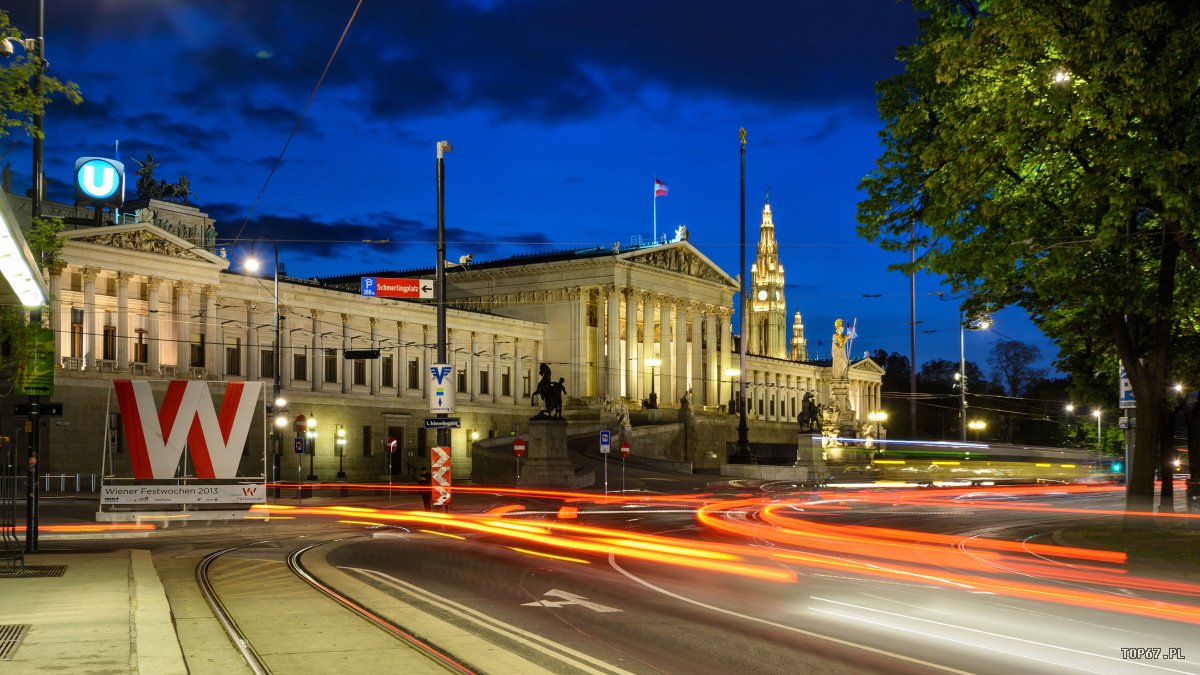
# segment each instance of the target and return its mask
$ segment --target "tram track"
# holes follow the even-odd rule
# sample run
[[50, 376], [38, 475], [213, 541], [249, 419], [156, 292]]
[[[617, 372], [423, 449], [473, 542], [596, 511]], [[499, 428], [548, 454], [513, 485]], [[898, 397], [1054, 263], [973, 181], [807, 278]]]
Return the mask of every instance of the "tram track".
[[[359, 600], [333, 586], [303, 563], [304, 555], [319, 547], [347, 540], [343, 537], [291, 548], [285, 556], [286, 569], [275, 561], [262, 562], [264, 552], [267, 558], [280, 554], [280, 545], [290, 539], [257, 540], [217, 550], [203, 557], [195, 567], [195, 578], [203, 598], [251, 672], [260, 675], [276, 672], [296, 672], [299, 663], [309, 672], [331, 672], [352, 670], [355, 658], [369, 667], [403, 658], [407, 673], [430, 672], [472, 674], [477, 671], [429, 640], [411, 632]], [[363, 622], [380, 630], [362, 632]], [[245, 557], [258, 552], [261, 558]]]

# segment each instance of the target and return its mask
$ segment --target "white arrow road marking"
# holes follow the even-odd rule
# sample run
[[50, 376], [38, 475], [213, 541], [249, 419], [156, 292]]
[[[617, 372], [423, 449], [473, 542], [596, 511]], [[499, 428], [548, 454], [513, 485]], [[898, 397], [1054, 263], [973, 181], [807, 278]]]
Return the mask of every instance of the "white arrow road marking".
[[554, 597], [563, 598], [563, 600], [542, 600], [526, 603], [521, 603], [525, 606], [540, 606], [556, 608], [571, 605], [579, 605], [598, 612], [621, 612], [622, 610], [587, 601], [585, 597], [565, 591], [554, 589], [543, 594]]

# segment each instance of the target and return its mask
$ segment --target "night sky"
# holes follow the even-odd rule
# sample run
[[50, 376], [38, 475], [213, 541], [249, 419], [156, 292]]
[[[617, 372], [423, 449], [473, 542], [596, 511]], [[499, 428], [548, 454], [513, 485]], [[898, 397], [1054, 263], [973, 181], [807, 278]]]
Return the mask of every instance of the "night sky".
[[[859, 321], [854, 354], [877, 348], [909, 354], [909, 279], [886, 268], [898, 259], [855, 237], [857, 185], [880, 153], [874, 82], [899, 72], [895, 48], [916, 39], [916, 15], [907, 2], [891, 0], [744, 2], [701, 0], [652, 2], [559, 0], [424, 2], [401, 0], [363, 0], [319, 91], [314, 90], [357, 5], [357, 0], [52, 0], [45, 3], [48, 73], [81, 86], [84, 104], [54, 103], [46, 115], [45, 167], [50, 200], [70, 202], [74, 158], [87, 155], [113, 156], [116, 140], [132, 187], [137, 163], [152, 151], [160, 179], [190, 178], [194, 203], [216, 220], [220, 239], [274, 237], [289, 276], [308, 277], [434, 266], [436, 226], [435, 143], [445, 138], [454, 145], [445, 162], [448, 259], [471, 253], [477, 262], [522, 253], [628, 242], [653, 236], [653, 177], [669, 185], [669, 195], [657, 199], [657, 233], [687, 225], [692, 243], [731, 275], [738, 273], [738, 127], [747, 128], [747, 265], [753, 260], [762, 203], [768, 189], [786, 274], [789, 315], [801, 310], [811, 351], [828, 353], [834, 318]], [[943, 289], [935, 277], [917, 277], [918, 361], [958, 358], [957, 306], [929, 294]], [[1055, 351], [1018, 310], [1007, 310], [994, 330], [966, 336], [967, 358], [984, 365], [990, 344], [999, 337], [1034, 342], [1049, 360]], [[29, 142], [4, 147], [18, 193], [29, 185]], [[35, 0], [11, 1], [12, 23], [32, 35]], [[272, 176], [271, 172], [311, 96], [312, 102]], [[249, 251], [245, 242], [232, 252], [236, 261]]]

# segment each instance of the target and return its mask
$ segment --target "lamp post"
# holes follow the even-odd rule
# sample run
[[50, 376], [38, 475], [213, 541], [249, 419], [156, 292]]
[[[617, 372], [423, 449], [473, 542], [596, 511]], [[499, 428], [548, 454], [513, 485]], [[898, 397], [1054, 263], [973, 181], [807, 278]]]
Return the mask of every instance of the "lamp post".
[[[287, 407], [287, 400], [281, 396], [281, 323], [279, 283], [279, 254], [277, 242], [273, 239], [265, 238], [273, 244], [273, 289], [274, 313], [273, 376], [271, 406], [268, 411], [276, 414], [275, 422], [276, 428], [274, 435], [274, 451], [272, 463], [272, 481], [277, 483], [279, 479], [281, 457], [282, 429], [288, 423], [285, 414]], [[258, 258], [250, 257], [245, 262], [246, 269], [254, 273], [262, 267]], [[277, 486], [275, 496], [279, 497], [279, 490]]]
[[[748, 323], [746, 315], [746, 264], [745, 219], [745, 167], [746, 133], [744, 128], [739, 128], [740, 148], [740, 186], [739, 219], [740, 252], [738, 293], [739, 299], [739, 322], [740, 326], [739, 349], [739, 371], [745, 373], [746, 337]], [[745, 408], [745, 381], [739, 377], [739, 419], [737, 443], [737, 450], [731, 461], [735, 463], [753, 464], [757, 462], [750, 449]]]
[[310, 481], [315, 481], [319, 480], [317, 475], [315, 474], [314, 465], [316, 442], [318, 435], [316, 428], [316, 417], [310, 414], [307, 418], [306, 424], [307, 424], [306, 438], [309, 446], [310, 468], [309, 474], [306, 479]]
[[729, 380], [730, 391], [729, 414], [734, 414], [736, 411], [736, 403], [734, 395], [733, 382], [733, 378], [740, 375], [740, 370], [733, 368], [727, 368], [724, 373]]
[[[960, 319], [959, 323], [960, 333], [960, 369], [957, 375], [960, 391], [960, 424], [961, 440], [965, 442], [967, 438], [967, 404], [966, 400], [967, 386], [967, 379], [965, 371], [965, 331], [967, 327], [967, 320], [960, 308]], [[981, 320], [971, 329], [986, 329], [990, 326], [990, 322], [986, 320]]]
[[1096, 419], [1097, 429], [1097, 452], [1102, 452], [1103, 448], [1102, 445], [1101, 426], [1102, 418], [1102, 410], [1097, 408], [1093, 410], [1093, 415]]
[[879, 440], [880, 434], [880, 425], [887, 420], [888, 416], [887, 412], [883, 411], [873, 411], [868, 414], [868, 420], [874, 423], [875, 427], [875, 438]]
[[[451, 142], [445, 140], [436, 142], [436, 186], [437, 256], [435, 278], [437, 289], [437, 308], [436, 312], [437, 334], [437, 351], [438, 363], [445, 363], [447, 358], [446, 339], [447, 330], [446, 307], [446, 258], [444, 192], [445, 177], [444, 170], [444, 154], [452, 151]], [[444, 448], [450, 446], [449, 428], [439, 427], [436, 432], [438, 446]], [[438, 418], [447, 418], [447, 413], [437, 413]]]
[[979, 441], [979, 434], [986, 429], [987, 425], [986, 421], [982, 420], [971, 420], [968, 424], [968, 428], [975, 432], [975, 440]]
[[346, 475], [343, 469], [343, 460], [346, 441], [345, 434], [345, 428], [340, 424], [336, 426], [335, 443], [338, 455], [339, 463], [337, 478], [344, 481]]
[[661, 359], [654, 357], [646, 358], [645, 364], [651, 368], [651, 392], [648, 400], [649, 404], [647, 407], [652, 409], [657, 407], [657, 396], [655, 391], [656, 373], [656, 369], [661, 363]]

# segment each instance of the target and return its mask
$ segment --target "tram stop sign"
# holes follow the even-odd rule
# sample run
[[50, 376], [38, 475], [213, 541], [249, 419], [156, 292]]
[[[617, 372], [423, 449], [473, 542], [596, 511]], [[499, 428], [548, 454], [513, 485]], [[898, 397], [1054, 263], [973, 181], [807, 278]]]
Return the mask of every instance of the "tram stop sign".
[[294, 430], [297, 432], [304, 432], [307, 427], [307, 418], [303, 415], [299, 415], [295, 418], [294, 425]]

